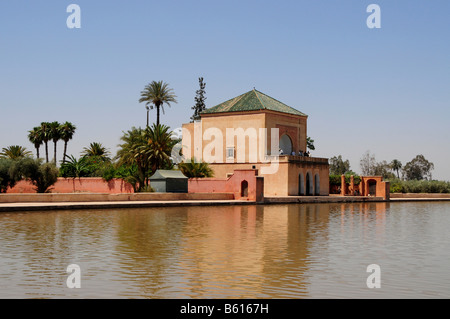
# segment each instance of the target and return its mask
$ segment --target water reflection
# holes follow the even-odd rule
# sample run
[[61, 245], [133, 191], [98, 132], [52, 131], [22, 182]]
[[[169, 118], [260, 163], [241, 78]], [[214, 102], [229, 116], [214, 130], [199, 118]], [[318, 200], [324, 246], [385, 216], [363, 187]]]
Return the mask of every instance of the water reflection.
[[[265, 298], [414, 297], [431, 296], [448, 297], [450, 286], [448, 267], [450, 259], [446, 244], [450, 238], [444, 225], [450, 222], [447, 203], [358, 203], [354, 204], [327, 204], [162, 208], [154, 209], [106, 210], [35, 213], [0, 214], [0, 298], [204, 298]], [[382, 289], [372, 290], [366, 287], [366, 266], [373, 263], [381, 264], [383, 274]], [[72, 263], [80, 265], [82, 272], [82, 289], [68, 289], [65, 284], [67, 276], [66, 267]]]

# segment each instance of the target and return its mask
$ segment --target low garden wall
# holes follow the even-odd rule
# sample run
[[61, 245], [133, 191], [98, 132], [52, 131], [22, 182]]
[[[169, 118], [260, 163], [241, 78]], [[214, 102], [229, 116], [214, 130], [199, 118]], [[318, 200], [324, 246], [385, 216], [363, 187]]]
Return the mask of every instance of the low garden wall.
[[450, 198], [450, 194], [448, 193], [391, 193], [390, 196], [392, 198], [437, 198], [435, 199], [442, 198]]
[[92, 193], [69, 193], [65, 194], [61, 193], [31, 194], [17, 194], [12, 193], [8, 194], [0, 194], [0, 203], [49, 203], [72, 202], [99, 202], [150, 201], [167, 201], [192, 200], [200, 200], [204, 201], [209, 200], [226, 200], [231, 201], [235, 199], [233, 194], [214, 193], [216, 194], [202, 193], [191, 194], [185, 193], [126, 193], [122, 194]]
[[[87, 178], [58, 178], [58, 180], [50, 189], [50, 193], [103, 193], [112, 194], [133, 193], [134, 191], [132, 185], [120, 179], [113, 179], [108, 182], [98, 177], [91, 177]], [[29, 181], [20, 181], [14, 187], [7, 190], [7, 193], [13, 194], [36, 193], [35, 187]]]

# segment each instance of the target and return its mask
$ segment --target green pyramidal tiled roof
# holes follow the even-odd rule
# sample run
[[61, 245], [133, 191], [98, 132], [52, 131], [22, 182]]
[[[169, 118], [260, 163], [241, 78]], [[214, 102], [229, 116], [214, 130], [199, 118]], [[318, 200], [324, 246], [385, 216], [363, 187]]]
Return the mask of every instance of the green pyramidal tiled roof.
[[203, 111], [202, 114], [226, 113], [228, 112], [254, 111], [259, 110], [270, 110], [290, 114], [303, 116], [307, 116], [307, 115], [265, 94], [254, 89], [246, 93]]

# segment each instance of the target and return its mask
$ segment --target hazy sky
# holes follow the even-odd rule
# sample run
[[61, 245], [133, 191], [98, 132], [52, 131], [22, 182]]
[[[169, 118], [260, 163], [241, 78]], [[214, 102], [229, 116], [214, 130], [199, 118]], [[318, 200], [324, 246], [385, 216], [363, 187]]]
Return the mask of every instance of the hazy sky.
[[[325, 157], [340, 155], [350, 160], [353, 171], [360, 172], [359, 161], [365, 151], [370, 150], [378, 161], [398, 159], [404, 164], [420, 153], [435, 164], [433, 178], [450, 180], [450, 0], [365, 1], [361, 0], [331, 1], [245, 1], [186, 0], [176, 1], [26, 0], [1, 0], [0, 7], [0, 147], [17, 144], [35, 150], [27, 138], [27, 131], [43, 121], [71, 121], [78, 129], [67, 153], [78, 156], [82, 148], [95, 141], [103, 144], [115, 153], [122, 132], [134, 126], [146, 126], [146, 112], [144, 104], [138, 103], [140, 92], [148, 82], [162, 80], [169, 83], [178, 97], [178, 103], [166, 108], [161, 121], [174, 129], [189, 121], [199, 76], [204, 77], [206, 84], [207, 107], [213, 106], [254, 88], [309, 115], [308, 133], [315, 141], [316, 149], [312, 156]], [[81, 29], [68, 29], [66, 7], [73, 2], [81, 7]], [[368, 4], [377, 3], [381, 9], [381, 29], [369, 29], [366, 24]], [[150, 117], [153, 123], [157, 112], [153, 110]]]

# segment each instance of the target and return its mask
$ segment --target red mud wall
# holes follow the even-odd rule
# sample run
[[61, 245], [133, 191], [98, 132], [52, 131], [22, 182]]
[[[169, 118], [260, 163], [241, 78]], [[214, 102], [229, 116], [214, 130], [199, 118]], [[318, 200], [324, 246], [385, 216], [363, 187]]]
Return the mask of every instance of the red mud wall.
[[[233, 175], [227, 179], [205, 178], [193, 178], [188, 180], [188, 193], [233, 193], [235, 199], [245, 199], [258, 202], [263, 200], [264, 186], [264, 179], [257, 176], [257, 170], [235, 170]], [[243, 182], [246, 181], [248, 186], [247, 189], [247, 196], [241, 196]]]
[[[111, 181], [107, 182], [100, 178], [93, 177], [95, 178], [58, 178], [58, 180], [50, 189], [51, 193], [107, 193], [111, 194], [128, 193], [134, 193], [132, 185], [120, 179], [112, 179]], [[36, 193], [33, 185], [26, 181], [19, 181], [14, 188], [8, 189], [7, 193]]]

